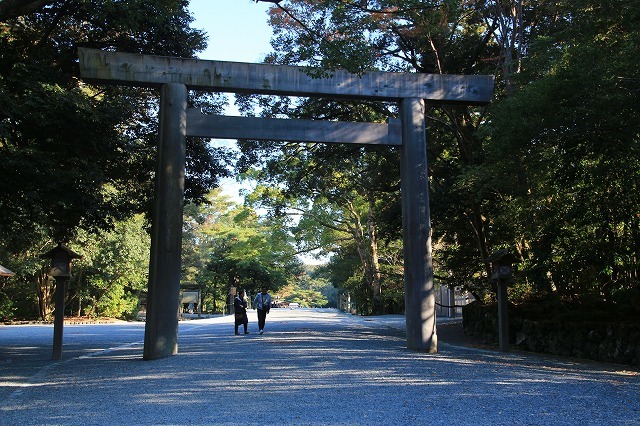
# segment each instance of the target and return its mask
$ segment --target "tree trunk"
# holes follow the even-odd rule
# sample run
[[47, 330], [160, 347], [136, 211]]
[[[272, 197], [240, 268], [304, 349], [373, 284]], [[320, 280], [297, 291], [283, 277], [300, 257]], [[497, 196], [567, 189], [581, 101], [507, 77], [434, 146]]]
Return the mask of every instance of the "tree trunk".
[[381, 286], [381, 276], [378, 253], [377, 232], [374, 219], [374, 201], [370, 198], [369, 205], [369, 209], [367, 221], [367, 226], [369, 237], [369, 249], [371, 256], [371, 285], [373, 302], [372, 300], [372, 311], [373, 315], [380, 315], [384, 313], [384, 306], [382, 301]]
[[78, 308], [77, 317], [81, 317], [82, 307], [82, 296], [81, 285], [83, 278], [83, 271], [84, 270], [80, 269], [76, 280], [76, 284], [78, 303]]
[[52, 300], [53, 288], [52, 281], [48, 274], [48, 267], [42, 267], [39, 271], [36, 280], [36, 289], [38, 301], [39, 317], [44, 321], [49, 319], [52, 308]]
[[[347, 205], [350, 213], [353, 219], [353, 225], [351, 229], [351, 232], [356, 243], [356, 245], [363, 271], [363, 283], [367, 288], [372, 289], [373, 276], [369, 253], [364, 230], [361, 220], [352, 203], [348, 201]], [[362, 301], [359, 305], [363, 306]]]
[[[213, 313], [216, 313], [217, 311], [217, 302], [216, 304], [217, 298], [217, 288], [215, 282], [214, 280], [212, 293], [213, 297], [213, 306], [212, 304]], [[204, 298], [207, 295], [203, 295], [203, 300]]]

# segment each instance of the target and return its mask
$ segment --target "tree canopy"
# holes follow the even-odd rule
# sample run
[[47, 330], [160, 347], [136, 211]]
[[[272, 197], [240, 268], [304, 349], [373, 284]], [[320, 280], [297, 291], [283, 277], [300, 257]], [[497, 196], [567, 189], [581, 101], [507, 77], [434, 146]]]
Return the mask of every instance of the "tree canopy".
[[[370, 70], [496, 75], [496, 97], [491, 108], [428, 105], [427, 135], [435, 273], [441, 283], [469, 288], [480, 301], [492, 297], [487, 259], [494, 250], [508, 247], [522, 262], [517, 284], [511, 291], [515, 297], [533, 298], [552, 293], [569, 300], [591, 298], [608, 301], [638, 285], [638, 160], [638, 72], [634, 62], [638, 47], [638, 6], [632, 1], [620, 0], [603, 4], [595, 1], [526, 3], [518, 0], [477, 2], [404, 0], [389, 1], [285, 0], [276, 2], [270, 10], [274, 52], [266, 57], [267, 62], [304, 65], [328, 72], [339, 67], [358, 73]], [[360, 282], [368, 292], [364, 300], [376, 297], [377, 276], [369, 274], [366, 259], [354, 245], [357, 237], [338, 234], [325, 217], [340, 221], [348, 201], [334, 196], [349, 187], [360, 197], [369, 197], [371, 212], [363, 239], [371, 243], [383, 236], [384, 247], [397, 247], [400, 231], [398, 173], [393, 153], [311, 145], [294, 148], [286, 144], [245, 144], [242, 167], [257, 164], [261, 179], [267, 179], [280, 194], [271, 198], [274, 213], [285, 213], [284, 202], [291, 208], [304, 208], [303, 228], [297, 228], [302, 247], [317, 246], [322, 235], [331, 238], [332, 264], [351, 265], [349, 271], [333, 269], [335, 282], [347, 289], [350, 282]], [[398, 114], [393, 105], [359, 105], [323, 100], [256, 98], [243, 100], [245, 106], [253, 102], [261, 107], [264, 115], [376, 121]], [[353, 170], [364, 161], [377, 166]], [[325, 230], [311, 232], [310, 221]], [[372, 258], [375, 245], [369, 243], [367, 257]], [[386, 252], [381, 257], [392, 259], [394, 251]], [[362, 114], [364, 107], [378, 115]]]
[[[9, 303], [6, 312], [17, 309], [23, 314], [38, 302], [38, 316], [47, 317], [46, 305], [51, 283], [36, 256], [57, 242], [67, 243], [89, 258], [92, 247], [82, 249], [81, 244], [117, 231], [139, 214], [150, 215], [156, 160], [158, 94], [153, 90], [119, 86], [95, 86], [87, 84], [79, 78], [76, 47], [83, 46], [137, 53], [192, 57], [206, 46], [206, 34], [191, 27], [192, 20], [186, 0], [134, 1], [102, 1], [67, 0], [61, 1], [0, 2], [0, 179], [0, 258], [5, 264], [9, 261], [19, 274], [0, 289], [4, 295], [11, 294], [16, 303]], [[213, 150], [205, 139], [189, 138], [187, 142], [187, 168], [185, 196], [187, 202], [202, 203], [211, 189], [219, 185], [219, 178], [227, 176], [231, 155], [223, 149]], [[105, 263], [83, 265], [94, 273], [99, 267], [102, 275], [78, 277], [79, 290], [86, 293], [87, 285], [102, 282], [107, 295], [118, 286], [137, 291], [140, 279], [148, 274], [143, 264], [137, 264], [137, 277], [110, 271]], [[220, 112], [227, 99], [216, 94], [192, 94], [189, 103], [208, 112]]]
[[[0, 237], [5, 245], [16, 251], [27, 248], [44, 235], [58, 241], [70, 241], [80, 227], [86, 230], [110, 229], [115, 221], [139, 212], [149, 212], [155, 164], [157, 94], [149, 90], [125, 87], [95, 87], [81, 82], [78, 72], [76, 46], [87, 46], [124, 51], [190, 57], [205, 46], [206, 37], [202, 32], [189, 26], [193, 19], [187, 11], [188, 1], [163, 0], [155, 2], [137, 1], [107, 1], [3, 2], [0, 14], [0, 154], [0, 190], [3, 194], [0, 204], [3, 219], [0, 223]], [[228, 155], [220, 150], [214, 151], [201, 139], [191, 138], [188, 144], [187, 200], [201, 202], [211, 188], [218, 184], [218, 178], [227, 174]], [[215, 95], [193, 97], [192, 102], [208, 111], [219, 111], [225, 100]]]

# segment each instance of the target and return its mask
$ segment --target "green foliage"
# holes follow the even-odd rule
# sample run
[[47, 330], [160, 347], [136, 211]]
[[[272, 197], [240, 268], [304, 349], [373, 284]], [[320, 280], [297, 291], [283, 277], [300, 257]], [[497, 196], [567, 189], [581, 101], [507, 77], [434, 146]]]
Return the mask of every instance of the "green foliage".
[[[610, 300], [612, 292], [638, 285], [637, 249], [640, 232], [638, 188], [638, 68], [634, 62], [639, 53], [638, 4], [629, 0], [521, 3], [522, 8], [501, 2], [465, 3], [450, 1], [375, 1], [361, 2], [288, 0], [271, 9], [275, 52], [267, 59], [271, 62], [324, 67], [324, 71], [309, 72], [314, 75], [340, 68], [359, 73], [372, 69], [441, 73], [496, 73], [496, 102], [490, 110], [458, 106], [428, 106], [427, 132], [435, 274], [472, 291], [478, 300], [490, 300], [493, 290], [487, 279], [489, 271], [485, 260], [494, 249], [507, 247], [523, 260], [512, 296], [520, 301], [550, 292], [569, 298], [592, 297]], [[366, 154], [339, 147], [294, 148], [288, 145], [267, 144], [262, 151], [268, 160], [260, 164], [260, 177], [283, 189], [282, 196], [271, 198], [275, 213], [294, 208], [303, 215], [296, 233], [301, 247], [322, 248], [332, 253], [332, 282], [368, 302], [372, 295], [365, 284], [371, 282], [360, 250], [328, 225], [330, 217], [344, 222], [343, 208], [349, 202], [385, 206], [375, 211], [376, 227], [387, 243], [398, 244], [400, 232], [398, 194], [379, 190], [383, 180], [392, 188], [398, 174], [383, 163], [371, 161], [386, 172], [379, 181], [369, 168], [355, 167]], [[263, 98], [258, 102], [268, 115], [373, 121], [346, 104], [322, 101], [267, 102]], [[396, 113], [393, 107], [366, 106], [381, 120]], [[246, 144], [244, 166], [261, 157]], [[394, 277], [402, 272], [391, 267], [385, 277]], [[394, 251], [385, 251], [380, 257], [394, 259]], [[398, 285], [381, 294], [397, 294]], [[333, 161], [332, 152], [345, 162]]]
[[[81, 46], [129, 52], [188, 57], [205, 48], [205, 34], [190, 27], [192, 21], [186, 0], [134, 1], [100, 1], [72, 0], [63, 2], [4, 2], [0, 7], [0, 173], [0, 216], [0, 258], [10, 263], [17, 273], [1, 288], [11, 302], [3, 315], [33, 317], [49, 315], [53, 281], [48, 279], [41, 261], [35, 260], [44, 248], [65, 241], [85, 254], [85, 260], [76, 262], [76, 274], [70, 285], [68, 311], [77, 314], [128, 316], [135, 315], [148, 270], [148, 237], [139, 226], [140, 214], [150, 215], [157, 137], [157, 92], [148, 89], [117, 86], [92, 86], [82, 81], [78, 73], [76, 47]], [[232, 156], [223, 149], [213, 150], [203, 138], [188, 138], [185, 200], [200, 203], [228, 172], [226, 168]], [[226, 99], [217, 95], [193, 95], [188, 102], [208, 113], [219, 113]], [[127, 235], [138, 240], [127, 242]]]
[[284, 220], [259, 216], [252, 208], [234, 204], [217, 190], [209, 194], [207, 203], [200, 206], [188, 206], [185, 210], [185, 229], [183, 235], [183, 284], [204, 284], [206, 308], [215, 311], [221, 311], [231, 286], [247, 290], [250, 294], [254, 294], [265, 284], [273, 292], [286, 285], [289, 279], [300, 271], [301, 265], [295, 254], [291, 236]]
[[[307, 65], [311, 75], [323, 75], [341, 67], [360, 74], [372, 69], [434, 73], [496, 73], [496, 100], [490, 109], [455, 105], [428, 105], [427, 133], [435, 274], [448, 284], [465, 286], [481, 301], [493, 298], [485, 260], [495, 248], [510, 248], [522, 261], [509, 297], [518, 303], [550, 294], [566, 299], [615, 303], [634, 296], [638, 286], [638, 248], [640, 240], [639, 92], [640, 4], [631, 0], [522, 3], [522, 10], [500, 2], [284, 0], [271, 10], [275, 50], [268, 62]], [[76, 263], [77, 279], [72, 282], [68, 309], [126, 316], [132, 313], [146, 281], [144, 224], [126, 219], [149, 210], [156, 133], [154, 93], [140, 88], [94, 88], [77, 80], [74, 45], [105, 47], [125, 51], [190, 56], [204, 45], [204, 35], [191, 28], [185, 1], [138, 2], [55, 1], [35, 11], [16, 6], [17, 15], [0, 8], [0, 134], [0, 215], [0, 259], [18, 273], [0, 286], [0, 314], [4, 316], [35, 316], [44, 311], [35, 295], [36, 282], [50, 290], [36, 256], [57, 241], [70, 241], [86, 258]], [[221, 312], [229, 287], [237, 285], [252, 291], [264, 283], [307, 306], [330, 300], [328, 284], [349, 293], [362, 314], [402, 310], [404, 304], [398, 151], [367, 147], [242, 141], [238, 170], [260, 182], [243, 207], [210, 193], [231, 157], [211, 150], [201, 138], [188, 140], [187, 200], [183, 262], [183, 283], [205, 285], [205, 302]], [[398, 114], [393, 104], [240, 96], [244, 113], [258, 106], [263, 116], [380, 122]], [[331, 255], [330, 263], [305, 277], [295, 256], [297, 251]], [[198, 96], [189, 102], [210, 112], [218, 111], [223, 100], [214, 96]]]
[[[112, 229], [114, 223], [136, 213], [148, 212], [153, 191], [152, 182], [155, 164], [157, 94], [147, 89], [116, 87], [93, 87], [81, 81], [78, 76], [76, 47], [80, 45], [124, 51], [189, 57], [206, 46], [203, 33], [188, 26], [192, 21], [185, 0], [140, 1], [74, 1], [52, 2], [36, 9], [18, 5], [0, 11], [13, 18], [6, 20], [0, 15], [0, 150], [1, 200], [0, 238], [14, 254], [29, 249], [45, 235], [55, 241], [70, 242], [79, 228], [93, 232]], [[192, 138], [188, 143], [187, 199], [198, 201], [225, 175], [228, 154], [211, 150], [202, 139]], [[199, 96], [191, 102], [208, 110], [219, 110], [223, 100], [213, 96]]]
[[16, 309], [9, 296], [4, 289], [0, 293], [0, 320], [7, 320], [13, 318]]
[[288, 302], [297, 302], [303, 307], [336, 307], [338, 290], [332, 285], [330, 281], [316, 273], [317, 267], [311, 270], [307, 266], [305, 273], [301, 274], [293, 279], [291, 284], [278, 293], [284, 297], [280, 299]]
[[74, 310], [78, 315], [83, 313], [92, 316], [106, 316], [120, 318], [132, 318], [137, 314], [140, 297], [145, 290], [148, 280], [150, 240], [145, 219], [141, 214], [127, 221], [118, 222], [113, 231], [103, 233], [98, 237], [81, 232], [77, 241], [79, 253], [83, 255], [83, 259], [76, 262], [74, 269], [77, 278], [70, 284], [68, 305], [73, 309], [74, 305], [80, 306]]
[[[511, 202], [503, 215], [496, 218], [496, 227], [517, 226], [514, 238], [519, 238], [529, 277], [542, 291], [555, 291], [567, 298], [597, 298], [609, 300], [613, 291], [637, 286], [638, 264], [635, 255], [640, 228], [637, 214], [640, 204], [637, 188], [640, 183], [640, 169], [637, 162], [640, 106], [636, 94], [640, 79], [633, 59], [639, 52], [640, 26], [628, 16], [637, 16], [640, 10], [634, 2], [620, 1], [610, 4], [582, 1], [567, 10], [574, 15], [572, 28], [545, 36], [545, 46], [555, 43], [556, 51], [552, 56], [534, 49], [535, 66], [545, 66], [539, 78], [523, 87], [519, 92], [495, 105], [490, 130], [492, 156], [502, 154], [502, 165], [491, 169], [502, 195]], [[518, 185], [509, 184], [508, 175], [518, 169]]]
[[[130, 319], [137, 315], [139, 302], [143, 299], [148, 278], [150, 238], [147, 231], [147, 224], [143, 215], [137, 215], [128, 220], [115, 222], [113, 230], [96, 235], [83, 230], [79, 230], [70, 248], [84, 257], [72, 261], [72, 278], [68, 282], [65, 315], [105, 316]], [[38, 257], [41, 253], [51, 248], [54, 243], [44, 240], [35, 250], [5, 257], [16, 275], [1, 281], [0, 293], [4, 293], [9, 301], [3, 308], [0, 318], [33, 319], [38, 318], [48, 320], [48, 316], [53, 312], [55, 280], [49, 278], [46, 274], [50, 265], [48, 260]], [[41, 292], [36, 291], [39, 281], [41, 286]]]
[[[356, 294], [365, 313], [380, 313], [403, 308], [399, 159], [396, 150], [341, 146], [292, 146], [285, 144], [265, 144], [258, 146], [244, 142], [242, 166], [258, 161], [261, 180], [283, 191], [282, 197], [271, 197], [272, 211], [276, 214], [292, 209], [302, 215], [296, 234], [301, 249], [322, 249], [334, 255], [336, 264], [349, 266], [333, 284]], [[385, 2], [299, 1], [282, 1], [270, 11], [275, 35], [273, 43], [276, 52], [268, 58], [270, 62], [307, 65], [324, 68], [309, 71], [314, 76], [340, 67], [359, 74], [371, 70], [447, 73], [494, 72], [489, 59], [499, 55], [501, 47], [491, 40], [496, 30], [484, 16], [488, 9], [449, 1], [430, 2], [402, 1]], [[461, 284], [481, 281], [484, 267], [482, 260], [488, 256], [485, 194], [477, 194], [480, 185], [466, 179], [472, 169], [482, 163], [482, 143], [474, 133], [484, 117], [482, 110], [465, 107], [429, 106], [429, 154], [432, 177], [434, 239], [443, 247], [434, 265]], [[269, 103], [260, 98], [259, 104], [265, 115], [381, 122], [398, 114], [395, 105], [321, 100], [303, 100], [296, 103], [277, 100]]]

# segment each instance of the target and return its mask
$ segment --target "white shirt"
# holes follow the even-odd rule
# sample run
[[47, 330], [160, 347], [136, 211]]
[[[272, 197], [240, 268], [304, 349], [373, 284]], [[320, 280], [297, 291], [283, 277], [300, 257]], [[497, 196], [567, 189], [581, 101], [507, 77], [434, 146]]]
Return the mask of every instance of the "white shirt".
[[267, 293], [266, 294], [260, 293], [258, 293], [255, 298], [254, 301], [254, 307], [261, 310], [270, 309], [271, 305], [271, 295]]

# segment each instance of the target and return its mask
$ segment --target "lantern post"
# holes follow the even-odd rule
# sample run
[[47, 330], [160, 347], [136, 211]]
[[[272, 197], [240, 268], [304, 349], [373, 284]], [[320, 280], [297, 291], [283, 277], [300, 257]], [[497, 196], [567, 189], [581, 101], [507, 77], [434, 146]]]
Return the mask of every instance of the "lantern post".
[[491, 263], [492, 267], [492, 273], [491, 280], [496, 281], [497, 285], [498, 315], [498, 326], [499, 346], [501, 351], [506, 352], [509, 350], [509, 336], [508, 313], [508, 307], [507, 286], [514, 281], [513, 276], [513, 263], [518, 263], [518, 259], [504, 248], [493, 253], [486, 261]]
[[83, 257], [60, 243], [59, 242], [58, 246], [39, 256], [42, 258], [47, 258], [51, 259], [51, 268], [48, 274], [56, 280], [55, 293], [54, 333], [53, 340], [53, 350], [52, 359], [57, 360], [61, 359], [62, 353], [62, 343], [65, 300], [67, 283], [71, 276], [71, 260]]

